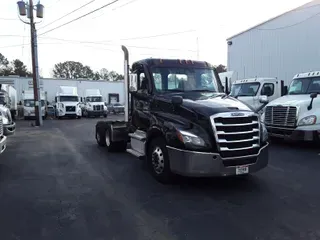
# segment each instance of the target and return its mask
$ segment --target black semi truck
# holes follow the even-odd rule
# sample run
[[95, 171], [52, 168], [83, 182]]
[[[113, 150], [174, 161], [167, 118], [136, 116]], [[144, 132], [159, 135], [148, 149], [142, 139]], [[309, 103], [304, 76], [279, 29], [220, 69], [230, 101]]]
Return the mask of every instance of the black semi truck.
[[265, 168], [268, 163], [268, 136], [265, 126], [261, 123], [259, 114], [242, 102], [223, 93], [221, 82], [215, 68], [207, 62], [186, 60], [160, 59], [148, 59], [137, 61], [129, 69], [129, 54], [126, 46], [121, 46], [125, 56], [125, 83], [124, 87], [125, 99], [125, 121], [98, 121], [95, 127], [95, 136], [98, 144], [107, 148], [109, 152], [119, 152], [126, 151], [146, 162], [151, 173], [159, 182], [166, 183], [170, 182], [174, 174], [193, 177], [230, 176], [235, 175], [247, 175]]

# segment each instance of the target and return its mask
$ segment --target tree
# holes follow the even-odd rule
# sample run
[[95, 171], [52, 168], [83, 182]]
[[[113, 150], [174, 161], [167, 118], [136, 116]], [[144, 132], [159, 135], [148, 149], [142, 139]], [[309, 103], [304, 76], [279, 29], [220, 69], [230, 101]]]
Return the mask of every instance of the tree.
[[94, 77], [94, 73], [90, 67], [88, 66], [84, 66], [82, 63], [73, 61], [66, 61], [64, 62], [55, 64], [54, 67], [53, 72], [53, 76], [57, 78], [74, 79], [83, 78], [87, 78], [91, 79]]
[[26, 65], [24, 65], [24, 64], [21, 60], [17, 59], [16, 59], [11, 62], [12, 66], [12, 72], [14, 75], [18, 75], [19, 76], [24, 77], [32, 75], [27, 69]]
[[109, 75], [109, 73], [107, 69], [106, 68], [102, 68], [100, 71], [100, 78], [103, 80], [109, 81], [110, 80]]
[[216, 69], [218, 73], [226, 72], [227, 71], [227, 67], [221, 64], [217, 65], [219, 66], [215, 66]]
[[95, 72], [93, 78], [93, 80], [100, 80], [101, 78], [101, 76], [99, 72]]

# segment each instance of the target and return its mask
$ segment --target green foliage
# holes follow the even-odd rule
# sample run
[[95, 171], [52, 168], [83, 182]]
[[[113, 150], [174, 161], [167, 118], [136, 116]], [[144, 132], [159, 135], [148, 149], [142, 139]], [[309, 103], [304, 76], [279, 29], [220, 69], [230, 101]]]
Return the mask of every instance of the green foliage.
[[65, 62], [54, 64], [53, 75], [56, 78], [72, 79], [85, 78], [93, 80], [97, 80], [114, 81], [123, 80], [124, 76], [114, 71], [109, 71], [105, 68], [102, 68], [99, 72], [95, 72], [88, 66], [83, 65], [82, 63], [73, 61], [67, 61]]
[[11, 62], [9, 62], [7, 58], [3, 55], [0, 52], [0, 75], [6, 76], [11, 75], [18, 75], [22, 77], [28, 77], [32, 76], [32, 73], [28, 71], [26, 66], [21, 60], [17, 59], [16, 59]]

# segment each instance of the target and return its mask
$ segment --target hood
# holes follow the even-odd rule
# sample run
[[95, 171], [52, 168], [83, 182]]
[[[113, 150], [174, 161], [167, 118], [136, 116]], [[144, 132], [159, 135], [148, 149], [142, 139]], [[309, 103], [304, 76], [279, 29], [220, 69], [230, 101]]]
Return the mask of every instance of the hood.
[[253, 109], [248, 105], [232, 97], [219, 93], [208, 93], [190, 92], [186, 93], [187, 92], [179, 94], [170, 94], [166, 95], [167, 101], [171, 101], [171, 97], [174, 95], [179, 95], [183, 97], [183, 103], [181, 107], [186, 109], [208, 117], [215, 114], [223, 112], [242, 111], [253, 111]]
[[62, 103], [66, 106], [75, 106], [79, 104], [79, 102], [60, 102]]
[[[300, 106], [307, 106], [310, 104], [311, 100], [310, 96], [309, 94], [306, 94], [302, 95], [287, 95], [274, 100], [275, 101], [270, 102], [267, 106], [274, 106], [278, 105], [289, 106], [299, 107]], [[314, 101], [317, 101], [317, 98], [315, 98]]]
[[104, 105], [104, 102], [88, 102], [88, 104], [92, 105], [96, 105], [94, 106], [99, 105]]

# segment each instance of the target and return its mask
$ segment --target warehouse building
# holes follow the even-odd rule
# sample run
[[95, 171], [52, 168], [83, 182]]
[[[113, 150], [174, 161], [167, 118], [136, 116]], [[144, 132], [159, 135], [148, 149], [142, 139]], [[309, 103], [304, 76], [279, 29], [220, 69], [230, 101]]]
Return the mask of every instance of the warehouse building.
[[[124, 81], [117, 81], [113, 82], [107, 81], [97, 81], [77, 79], [52, 79], [44, 78], [40, 80], [40, 88], [46, 92], [48, 102], [53, 102], [56, 94], [58, 90], [59, 86], [73, 86], [77, 87], [79, 96], [83, 97], [86, 89], [99, 89], [105, 101], [109, 103], [119, 102], [122, 103], [124, 102]], [[9, 77], [0, 77], [0, 83], [6, 83], [12, 85], [17, 90], [17, 94], [18, 102], [21, 100], [23, 91], [33, 89], [33, 82], [32, 78], [19, 77], [15, 76], [11, 76]]]
[[301, 72], [316, 71], [320, 71], [320, 33], [319, 29], [320, 17], [320, 0], [315, 0], [251, 28], [227, 39], [228, 49], [228, 71], [234, 71], [236, 79], [241, 79], [255, 77], [276, 77], [280, 80], [284, 80], [286, 85], [289, 85], [294, 75]]

